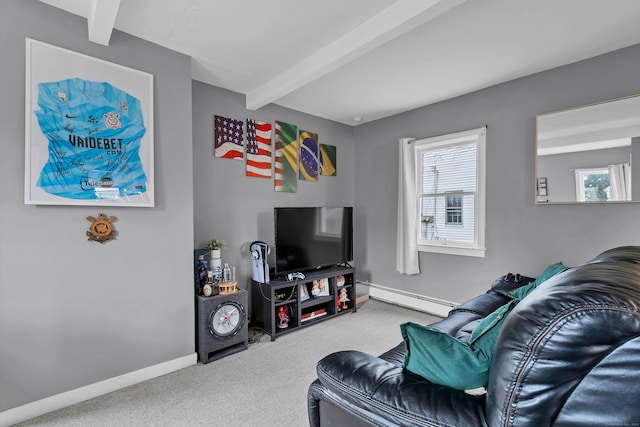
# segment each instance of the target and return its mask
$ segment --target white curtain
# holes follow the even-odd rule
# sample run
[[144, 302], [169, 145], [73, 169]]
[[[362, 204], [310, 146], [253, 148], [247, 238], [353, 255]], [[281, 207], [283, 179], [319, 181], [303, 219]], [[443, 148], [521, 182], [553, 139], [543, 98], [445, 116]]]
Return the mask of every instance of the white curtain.
[[397, 235], [396, 270], [403, 274], [412, 275], [420, 273], [419, 264], [419, 254], [417, 244], [417, 225], [416, 221], [417, 215], [416, 194], [415, 159], [414, 148], [412, 143], [413, 139], [404, 138], [399, 140], [399, 169], [398, 192]]
[[609, 172], [610, 186], [611, 191], [610, 200], [614, 201], [627, 200], [631, 200], [631, 171], [629, 162], [623, 164], [609, 165], [608, 168]]

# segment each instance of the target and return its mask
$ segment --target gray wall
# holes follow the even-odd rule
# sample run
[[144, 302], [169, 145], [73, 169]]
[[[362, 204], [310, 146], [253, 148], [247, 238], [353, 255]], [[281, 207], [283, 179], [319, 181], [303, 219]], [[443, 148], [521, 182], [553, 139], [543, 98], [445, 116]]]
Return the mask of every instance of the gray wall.
[[[6, 0], [0, 15], [0, 86], [0, 205], [0, 411], [194, 353], [192, 274], [193, 224], [191, 88], [190, 58], [118, 32], [114, 33], [108, 48], [87, 41], [87, 21], [33, 0]], [[25, 37], [31, 38], [154, 74], [156, 208], [37, 206], [23, 204], [24, 160], [24, 129]], [[102, 212], [116, 217], [117, 240], [102, 244], [88, 241], [85, 235], [89, 225], [86, 216], [96, 216]]]
[[[637, 226], [640, 204], [535, 206], [534, 199], [535, 118], [538, 114], [609, 99], [640, 93], [640, 44], [632, 47], [574, 64], [540, 73], [406, 113], [357, 127], [355, 133], [356, 152], [355, 201], [357, 215], [356, 262], [360, 279], [402, 290], [459, 302], [485, 290], [495, 278], [508, 272], [536, 275], [548, 264], [557, 261], [572, 265], [586, 261], [605, 249], [624, 244], [640, 244], [640, 230]], [[395, 255], [398, 155], [397, 140], [403, 137], [420, 138], [479, 127], [487, 124], [487, 169], [486, 258], [476, 258], [424, 253], [420, 254], [421, 274], [414, 276], [399, 275], [395, 270]]]
[[[196, 247], [203, 247], [204, 243], [212, 238], [227, 241], [228, 247], [222, 250], [222, 261], [236, 267], [239, 286], [246, 289], [251, 277], [251, 258], [247, 247], [252, 241], [263, 240], [271, 245], [273, 241], [273, 208], [277, 206], [353, 206], [354, 194], [354, 169], [353, 128], [348, 126], [273, 105], [266, 106], [257, 111], [246, 110], [243, 95], [194, 81], [193, 86], [194, 239]], [[317, 182], [298, 181], [297, 193], [275, 192], [273, 179], [245, 177], [245, 161], [217, 158], [213, 156], [213, 115], [243, 120], [250, 118], [273, 123], [277, 120], [296, 125], [298, 129], [318, 133], [319, 143], [337, 146], [337, 177], [320, 176]]]

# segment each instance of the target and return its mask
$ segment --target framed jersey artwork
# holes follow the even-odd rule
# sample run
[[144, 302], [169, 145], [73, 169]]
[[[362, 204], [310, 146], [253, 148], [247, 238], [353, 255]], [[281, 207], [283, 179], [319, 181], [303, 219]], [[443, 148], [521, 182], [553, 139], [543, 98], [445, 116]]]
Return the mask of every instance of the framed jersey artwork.
[[153, 75], [27, 38], [26, 42], [25, 135], [25, 204], [154, 207], [153, 109]]

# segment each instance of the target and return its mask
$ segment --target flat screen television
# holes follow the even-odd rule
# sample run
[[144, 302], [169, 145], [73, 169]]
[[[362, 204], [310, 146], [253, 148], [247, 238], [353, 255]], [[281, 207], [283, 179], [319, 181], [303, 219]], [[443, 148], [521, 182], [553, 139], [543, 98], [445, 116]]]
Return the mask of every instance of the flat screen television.
[[274, 211], [275, 251], [275, 275], [280, 275], [292, 272], [300, 272], [347, 263], [353, 259], [353, 207], [275, 207]]

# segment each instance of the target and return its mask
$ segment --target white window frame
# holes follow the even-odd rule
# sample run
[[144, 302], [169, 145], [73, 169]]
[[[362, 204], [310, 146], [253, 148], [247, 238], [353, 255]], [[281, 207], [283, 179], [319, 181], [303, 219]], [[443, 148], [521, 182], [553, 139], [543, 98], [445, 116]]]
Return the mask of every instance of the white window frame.
[[[416, 207], [417, 235], [418, 251], [427, 252], [476, 257], [485, 257], [486, 250], [485, 243], [485, 216], [486, 194], [486, 126], [476, 129], [416, 140], [414, 142], [416, 195]], [[420, 234], [421, 211], [422, 166], [422, 153], [427, 150], [470, 143], [475, 141], [477, 145], [476, 162], [476, 191], [474, 199], [475, 206], [474, 229], [474, 242], [469, 244], [444, 240], [424, 240]]]
[[[605, 175], [609, 175], [609, 171], [608, 167], [604, 166], [603, 167], [587, 168], [583, 168], [575, 169], [576, 193], [576, 198], [578, 202], [586, 202], [585, 193], [584, 180], [588, 175], [599, 174]], [[604, 202], [602, 201], [593, 201], [596, 202]]]

